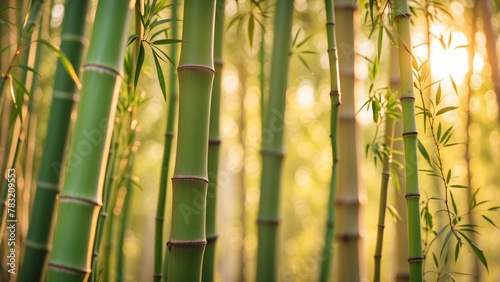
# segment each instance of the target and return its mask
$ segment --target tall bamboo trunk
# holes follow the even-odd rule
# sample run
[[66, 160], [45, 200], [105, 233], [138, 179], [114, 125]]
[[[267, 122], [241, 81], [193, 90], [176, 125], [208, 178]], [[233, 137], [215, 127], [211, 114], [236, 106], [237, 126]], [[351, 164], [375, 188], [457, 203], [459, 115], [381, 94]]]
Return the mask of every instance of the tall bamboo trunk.
[[265, 110], [262, 133], [262, 145], [261, 149], [262, 161], [261, 188], [258, 220], [257, 281], [277, 281], [277, 229], [279, 222], [279, 204], [282, 164], [284, 156], [283, 148], [284, 120], [288, 74], [289, 56], [294, 7], [294, 1], [286, 0], [278, 0], [275, 9], [274, 35], [268, 100]]
[[[54, 224], [54, 214], [57, 195], [60, 189], [60, 176], [63, 160], [63, 149], [66, 145], [73, 106], [78, 94], [78, 90], [74, 82], [65, 70], [61, 62], [58, 62], [54, 84], [51, 111], [49, 118], [45, 144], [37, 180], [37, 188], [34, 200], [26, 242], [26, 250], [20, 277], [20, 281], [35, 281], [43, 279], [51, 244]], [[61, 49], [66, 55], [75, 69], [79, 71], [85, 40], [84, 36], [86, 13], [88, 5], [88, 0], [75, 0], [67, 2], [61, 35]]]
[[208, 139], [211, 91], [215, 73], [213, 58], [214, 25], [215, 11], [215, 0], [186, 0], [184, 4], [184, 10], [181, 55], [178, 69], [179, 85], [179, 116], [177, 150], [174, 174], [172, 180], [173, 198], [171, 231], [169, 244], [169, 258], [168, 281], [200, 281], [203, 256], [206, 243], [205, 227], [206, 201], [208, 179], [207, 170]]
[[401, 85], [401, 102], [403, 114], [403, 132], [402, 134], [404, 145], [406, 183], [406, 198], [408, 217], [409, 260], [410, 281], [423, 281], [423, 255], [421, 237], [420, 215], [419, 200], [420, 199], [418, 177], [417, 148], [417, 133], [415, 117], [415, 99], [413, 89], [413, 78], [411, 50], [410, 15], [407, 0], [396, 0], [394, 4], [395, 19], [398, 35], [399, 58]]
[[338, 55], [335, 36], [335, 22], [333, 0], [325, 0], [326, 14], [326, 24], [328, 43], [328, 49], [330, 72], [330, 76], [331, 90], [330, 94], [331, 100], [331, 118], [330, 122], [331, 132], [332, 160], [333, 158], [332, 175], [330, 185], [330, 195], [328, 203], [328, 214], [326, 227], [325, 244], [322, 260], [320, 280], [324, 282], [328, 281], [330, 272], [331, 262], [333, 255], [333, 243], [335, 228], [335, 200], [337, 173], [338, 157], [338, 150], [337, 139], [338, 141], [339, 107], [341, 104], [341, 98], [339, 77], [338, 70]]
[[135, 1], [99, 1], [96, 13], [92, 37], [86, 61], [83, 70], [83, 79], [82, 98], [79, 104], [78, 115], [71, 144], [64, 187], [59, 197], [60, 205], [55, 233], [54, 249], [50, 257], [47, 281], [86, 281], [89, 275], [92, 249], [98, 214], [102, 201], [102, 189], [108, 152], [119, 90], [122, 78], [123, 62], [131, 14]]
[[[492, 23], [492, 15], [487, 0], [477, 0], [475, 5], [480, 5], [482, 15], [484, 32], [486, 36], [486, 44], [488, 60], [491, 68], [492, 74], [492, 81], [493, 85], [497, 98], [497, 102], [500, 106], [500, 70], [498, 61], [497, 48], [497, 39]], [[500, 113], [498, 117], [500, 120]]]
[[[174, 136], [174, 127], [177, 115], [178, 89], [178, 83], [177, 79], [176, 66], [172, 64], [169, 77], [170, 97], [168, 112], [167, 128], [166, 129], [164, 152], [162, 163], [161, 184], [162, 189], [166, 189], [169, 182], [168, 177], [171, 158], [172, 144]], [[165, 252], [163, 258], [162, 270], [163, 270], [162, 276], [167, 278], [168, 270], [168, 261], [169, 251], [168, 247], [165, 247]], [[174, 62], [177, 62], [178, 54], [178, 44], [170, 44], [171, 55], [173, 58]], [[177, 11], [179, 5], [178, 0], [173, 0], [172, 7], [172, 19], [178, 19]], [[173, 25], [171, 31], [171, 38], [178, 38], [178, 25]], [[165, 211], [165, 207], [163, 207], [162, 219], [166, 217]], [[165, 206], [167, 192], [165, 191], [164, 201], [163, 206]], [[163, 243], [160, 248], [164, 249]], [[166, 226], [162, 223], [163, 229]]]
[[[396, 201], [395, 205], [400, 217], [396, 225], [396, 262], [398, 267], [396, 275], [396, 282], [408, 282], [409, 280], [408, 251], [408, 242], [407, 215], [405, 199], [404, 197], [406, 189], [405, 180], [405, 172], [403, 168], [393, 167], [397, 176], [400, 189], [396, 191]], [[398, 56], [398, 50], [395, 46], [391, 44], [390, 57], [390, 73], [389, 84], [392, 91], [400, 91], [399, 61]], [[395, 126], [394, 137], [397, 138], [403, 134], [403, 125], [401, 121], [398, 121]], [[404, 152], [403, 142], [398, 141], [393, 144], [395, 151]], [[404, 163], [404, 156], [399, 154], [395, 154], [393, 159], [402, 164]]]
[[364, 225], [363, 207], [365, 199], [364, 189], [361, 182], [361, 175], [359, 169], [361, 155], [359, 151], [361, 139], [361, 133], [355, 117], [356, 110], [356, 78], [355, 74], [356, 50], [356, 40], [358, 17], [357, 6], [354, 0], [335, 0], [335, 17], [340, 28], [336, 30], [339, 49], [339, 63], [340, 85], [343, 93], [342, 98], [342, 106], [339, 112], [339, 148], [341, 148], [339, 165], [336, 200], [335, 205], [337, 212], [336, 238], [338, 243], [338, 268], [337, 281], [367, 281], [367, 276], [364, 249]]
[[219, 134], [219, 121], [223, 59], [222, 56], [223, 53], [224, 37], [225, 0], [216, 0], [216, 6], [214, 40], [214, 57], [215, 75], [213, 84], [210, 113], [209, 135], [208, 146], [208, 178], [209, 180], [207, 192], [206, 213], [206, 237], [207, 243], [203, 260], [202, 275], [202, 281], [210, 282], [214, 280], [214, 272], [216, 241], [218, 236], [216, 227], [217, 201], [218, 170], [219, 160], [219, 150], [221, 141]]

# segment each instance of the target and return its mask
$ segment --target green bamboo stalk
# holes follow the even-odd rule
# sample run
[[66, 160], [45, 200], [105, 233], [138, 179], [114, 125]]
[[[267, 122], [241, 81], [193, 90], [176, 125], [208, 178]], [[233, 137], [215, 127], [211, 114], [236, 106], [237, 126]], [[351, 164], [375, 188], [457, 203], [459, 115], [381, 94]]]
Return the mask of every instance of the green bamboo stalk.
[[179, 85], [179, 116], [177, 150], [174, 174], [172, 181], [173, 197], [172, 218], [170, 239], [168, 243], [169, 253], [168, 281], [200, 281], [203, 256], [206, 244], [205, 223], [207, 186], [208, 182], [207, 167], [208, 140], [210, 100], [214, 76], [213, 48], [215, 13], [215, 0], [185, 0], [184, 8], [181, 55], [178, 69]]
[[[496, 34], [493, 27], [492, 22], [492, 16], [490, 8], [487, 0], [477, 0], [475, 5], [479, 5], [481, 10], [483, 22], [483, 29], [486, 36], [486, 43], [487, 55], [488, 59], [491, 69], [492, 81], [494, 90], [496, 94], [497, 102], [500, 106], [500, 70], [498, 61], [497, 48], [497, 41]], [[500, 120], [500, 113], [498, 117]]]
[[[395, 278], [396, 282], [409, 282], [409, 268], [407, 260], [408, 256], [408, 245], [407, 214], [404, 194], [406, 190], [405, 179], [405, 172], [403, 168], [396, 167], [394, 169], [398, 179], [399, 186], [399, 190], [396, 191], [396, 201], [395, 206], [400, 216], [396, 226], [396, 253], [396, 260], [398, 267], [397, 273]], [[399, 91], [400, 87], [399, 69], [398, 50], [392, 43], [390, 46], [390, 73], [389, 84], [393, 92]], [[401, 136], [403, 132], [402, 122], [397, 122], [395, 127], [394, 136]], [[404, 152], [403, 142], [399, 141], [394, 143], [394, 150], [401, 152]], [[399, 154], [395, 154], [393, 159], [402, 164], [404, 163], [404, 156]]]
[[[162, 163], [162, 168], [160, 182], [160, 187], [158, 199], [155, 227], [155, 254], [154, 275], [155, 281], [160, 281], [162, 277], [165, 277], [168, 272], [168, 257], [169, 253], [168, 248], [165, 249], [165, 253], [163, 257], [164, 244], [163, 239], [165, 211], [168, 183], [169, 183], [168, 179], [171, 157], [171, 149], [174, 136], [174, 126], [175, 122], [178, 96], [176, 66], [172, 64], [171, 66], [169, 78], [170, 92], [167, 117], [167, 122], [165, 138], [164, 153]], [[178, 0], [173, 0], [171, 10], [172, 11], [171, 18], [174, 20], [178, 19], [178, 14], [177, 10], [179, 5]], [[171, 44], [170, 49], [172, 58], [176, 63], [178, 56], [178, 44]], [[176, 24], [171, 27], [171, 38], [178, 38], [178, 25]], [[164, 260], [162, 263], [162, 257]]]
[[219, 151], [221, 140], [219, 134], [219, 121], [221, 93], [221, 86], [223, 63], [223, 54], [224, 36], [225, 0], [216, 0], [215, 28], [214, 35], [214, 57], [215, 75], [213, 85], [211, 102], [208, 147], [208, 176], [209, 182], [207, 190], [206, 215], [206, 237], [207, 243], [204, 255], [202, 270], [202, 281], [209, 282], [214, 281], [214, 270], [216, 242], [218, 236], [216, 225], [217, 190], [218, 178]]
[[[466, 186], [471, 187], [471, 181], [472, 171], [470, 161], [471, 154], [470, 153], [470, 146], [471, 140], [469, 132], [472, 123], [472, 119], [470, 106], [471, 98], [474, 92], [472, 85], [471, 79], [474, 72], [473, 64], [475, 53], [475, 36], [477, 32], [477, 22], [478, 4], [475, 0], [474, 6], [470, 9], [471, 17], [471, 26], [470, 43], [468, 49], [468, 60], [469, 70], [466, 77], [466, 81], [468, 82], [468, 93], [466, 101], [466, 115], [465, 138], [465, 151], [464, 156], [467, 166]], [[472, 264], [472, 277], [473, 281], [478, 282], [480, 281], [481, 267], [479, 260], [475, 260]], [[476, 220], [473, 213], [468, 213], [469, 224], [476, 224]], [[471, 235], [471, 239], [473, 242], [477, 242], [478, 237], [476, 233], [472, 231]], [[473, 189], [468, 189], [468, 201], [470, 202], [473, 193]], [[475, 229], [473, 226], [471, 229]]]
[[339, 164], [337, 190], [335, 205], [337, 211], [336, 238], [338, 246], [338, 271], [336, 281], [367, 281], [367, 275], [364, 251], [364, 219], [363, 208], [365, 200], [364, 188], [361, 182], [360, 159], [361, 132], [355, 116], [357, 109], [355, 101], [356, 91], [355, 63], [358, 58], [355, 52], [358, 16], [356, 1], [352, 0], [335, 0], [335, 16], [337, 23], [341, 28], [336, 30], [337, 42], [339, 49], [339, 64], [340, 86], [342, 90], [342, 106], [339, 112], [339, 140], [338, 138], [340, 160]]
[[110, 144], [114, 117], [119, 88], [122, 78], [123, 62], [131, 14], [135, 1], [99, 1], [96, 13], [92, 37], [83, 72], [83, 79], [82, 98], [79, 105], [78, 114], [68, 160], [67, 171], [63, 190], [60, 196], [60, 206], [58, 214], [58, 221], [55, 232], [54, 249], [50, 257], [47, 281], [85, 281], [89, 278], [92, 249], [98, 214], [102, 201], [102, 189], [105, 171], [104, 167], [107, 160], [107, 150]]
[[387, 147], [388, 151], [386, 153], [383, 158], [383, 165], [381, 183], [380, 191], [379, 208], [379, 214], [377, 230], [376, 247], [374, 256], [375, 260], [374, 281], [377, 282], [381, 281], [381, 265], [383, 241], [384, 232], [385, 224], [385, 217], [387, 206], [388, 189], [390, 178], [390, 168], [392, 161], [393, 135], [394, 136], [395, 125], [394, 120], [390, 117], [386, 115], [385, 122], [384, 143]]
[[[72, 110], [78, 91], [76, 84], [67, 73], [61, 62], [58, 62], [55, 76], [50, 117], [48, 122], [47, 135], [37, 180], [37, 187], [26, 242], [25, 256], [20, 276], [20, 281], [35, 281], [43, 279], [48, 257], [51, 247], [51, 242], [54, 226], [54, 214], [57, 195], [60, 189], [60, 173], [62, 168], [64, 148], [67, 142]], [[88, 0], [75, 0], [67, 2], [61, 35], [61, 48], [77, 71], [80, 67], [85, 40], [84, 36], [86, 13], [88, 5]]]
[[[127, 183], [127, 188], [123, 205], [121, 213], [120, 226], [120, 231], [117, 244], [117, 255], [116, 253], [117, 261], [117, 282], [121, 282], [126, 280], [125, 277], [125, 256], [123, 250], [124, 243], [125, 237], [125, 233], [127, 226], [130, 214], [131, 205], [133, 194], [133, 187], [132, 182], [130, 179]], [[129, 175], [132, 176], [133, 166], [133, 158], [132, 156], [131, 163], [129, 170]]]
[[420, 199], [418, 177], [417, 148], [417, 133], [415, 117], [415, 99], [413, 89], [412, 54], [411, 36], [410, 29], [410, 16], [407, 0], [396, 0], [394, 3], [394, 13], [398, 36], [399, 58], [401, 85], [401, 102], [403, 114], [403, 136], [405, 159], [406, 185], [406, 196], [408, 219], [409, 263], [410, 281], [414, 282], [419, 281], [423, 281], [423, 255], [421, 237], [420, 215], [419, 200]]
[[328, 50], [330, 70], [330, 76], [331, 90], [330, 94], [331, 100], [331, 116], [330, 123], [331, 135], [332, 157], [333, 161], [332, 168], [332, 175], [330, 185], [330, 194], [328, 204], [328, 214], [326, 227], [325, 244], [323, 253], [320, 277], [319, 281], [325, 282], [329, 280], [330, 270], [333, 253], [333, 245], [332, 247], [335, 229], [335, 198], [337, 174], [338, 156], [338, 148], [337, 139], [338, 141], [339, 107], [341, 104], [341, 96], [338, 69], [338, 56], [335, 35], [335, 17], [333, 4], [333, 0], [325, 0], [326, 16], [326, 24], [328, 43]]
[[284, 0], [278, 0], [275, 9], [275, 15], [273, 47], [271, 66], [271, 74], [268, 101], [266, 107], [266, 112], [263, 125], [263, 134], [261, 154], [262, 158], [261, 190], [258, 220], [257, 281], [277, 281], [277, 229], [279, 222], [278, 211], [282, 163], [284, 157], [283, 146], [284, 117], [286, 101], [286, 94], [288, 79], [289, 53], [291, 45], [291, 35], [294, 7], [294, 1]]

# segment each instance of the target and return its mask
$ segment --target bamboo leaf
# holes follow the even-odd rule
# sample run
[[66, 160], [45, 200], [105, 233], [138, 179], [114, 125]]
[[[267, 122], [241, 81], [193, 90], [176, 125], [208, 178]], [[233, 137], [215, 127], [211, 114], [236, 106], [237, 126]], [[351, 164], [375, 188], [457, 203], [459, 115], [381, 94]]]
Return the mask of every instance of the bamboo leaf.
[[136, 68], [134, 78], [134, 94], [136, 93], [137, 85], [144, 60], [144, 57], [145, 53], [143, 44], [141, 43], [139, 51], [138, 59], [136, 64]]
[[292, 47], [295, 46], [296, 42], [297, 42], [298, 36], [300, 32], [301, 28], [300, 27], [294, 37], [293, 41], [292, 42]]
[[488, 270], [487, 260], [486, 259], [483, 252], [476, 244], [477, 243], [472, 242], [466, 235], [459, 231], [464, 237], [471, 247], [478, 258], [481, 262], [486, 268]]
[[491, 219], [483, 215], [482, 216], [483, 218], [497, 228], [499, 228]]
[[383, 26], [385, 31], [389, 38], [391, 43], [395, 46], [397, 47], [397, 44], [393, 36], [391, 31], [384, 25]]
[[252, 15], [251, 13], [248, 22], [248, 33], [250, 48], [252, 48], [254, 35], [255, 25], [255, 21], [253, 13]]
[[420, 141], [420, 140], [416, 139], [418, 140], [418, 148], [421, 153], [431, 167], [432, 167], [432, 165], [429, 155], [427, 151], [423, 145]]
[[433, 253], [432, 252], [433, 256], [434, 262], [436, 266], [436, 268], [440, 269], [439, 268], [439, 265], [438, 260], [435, 254]]
[[438, 87], [436, 94], [436, 106], [440, 104], [439, 103], [441, 102], [441, 84], [439, 84]]
[[440, 140], [442, 127], [441, 122], [440, 122], [438, 126], [437, 135], [437, 140]]
[[449, 169], [448, 172], [446, 180], [447, 183], [449, 183], [451, 179], [451, 169]]
[[153, 45], [163, 45], [179, 43], [183, 42], [182, 40], [176, 39], [161, 39], [152, 42]]
[[442, 255], [443, 251], [445, 248], [448, 242], [450, 237], [451, 237], [452, 232], [451, 230], [447, 232], [444, 243], [443, 244], [440, 252], [440, 256]]
[[156, 67], [157, 73], [157, 75], [162, 93], [165, 100], [165, 101], [167, 100], [166, 93], [166, 89], [164, 77], [162, 69], [158, 59], [157, 56], [156, 52], [152, 49], [152, 51]]
[[180, 20], [176, 19], [162, 19], [164, 20], [160, 20], [151, 25], [152, 26], [149, 28], [153, 28], [160, 25], [171, 22], [178, 21]]
[[382, 51], [383, 35], [383, 22], [381, 21], [382, 24], [381, 24], [379, 28], [378, 45], [377, 61], [380, 61], [381, 51]]
[[312, 73], [312, 71], [306, 61], [299, 55], [297, 55], [298, 58], [305, 67]]
[[28, 71], [30, 71], [39, 76], [40, 76], [39, 72], [38, 72], [34, 69], [28, 66], [24, 65], [17, 64], [12, 67], [16, 67], [24, 69]]
[[450, 111], [454, 110], [458, 108], [457, 106], [449, 106], [444, 108], [443, 108], [439, 110], [436, 114], [436, 116], [438, 116], [447, 112]]
[[41, 39], [39, 39], [35, 41], [41, 43], [46, 46], [52, 51], [60, 58], [63, 65], [66, 70], [79, 89], [82, 87], [79, 79], [71, 63], [64, 53], [59, 49], [54, 46], [49, 42], [45, 40]]
[[127, 42], [128, 42], [127, 45], [128, 46], [134, 42], [135, 40], [139, 40], [141, 38], [138, 35], [134, 34], [130, 36]]
[[457, 214], [458, 214], [456, 202], [455, 201], [452, 193], [451, 192], [450, 190], [450, 195], [452, 202], [453, 209], [456, 215]]
[[454, 184], [456, 185], [452, 185], [449, 187], [456, 188], [460, 188], [469, 189], [470, 187], [463, 185], [458, 185]]

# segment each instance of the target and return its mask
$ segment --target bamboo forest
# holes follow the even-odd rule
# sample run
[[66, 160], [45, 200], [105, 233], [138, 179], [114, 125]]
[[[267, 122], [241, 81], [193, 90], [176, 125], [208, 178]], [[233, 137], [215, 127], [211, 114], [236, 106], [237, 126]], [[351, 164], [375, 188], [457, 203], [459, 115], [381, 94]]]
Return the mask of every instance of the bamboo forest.
[[375, 281], [463, 281], [500, 282], [500, 0], [0, 0], [0, 259], [0, 281], [10, 282], [241, 281], [331, 281], [340, 282]]

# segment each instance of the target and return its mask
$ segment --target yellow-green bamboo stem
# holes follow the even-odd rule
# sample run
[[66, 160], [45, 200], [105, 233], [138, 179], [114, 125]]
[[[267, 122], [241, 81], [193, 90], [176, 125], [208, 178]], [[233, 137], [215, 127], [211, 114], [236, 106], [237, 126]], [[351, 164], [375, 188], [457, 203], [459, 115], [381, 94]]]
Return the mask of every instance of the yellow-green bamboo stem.
[[54, 240], [54, 248], [50, 258], [47, 280], [51, 282], [62, 281], [87, 281], [90, 272], [92, 249], [99, 210], [102, 203], [102, 190], [106, 164], [118, 94], [122, 78], [123, 62], [131, 14], [135, 1], [99, 1], [95, 17], [95, 22], [86, 63], [83, 69], [83, 80], [82, 97], [79, 104], [78, 114], [68, 160], [66, 177], [62, 192], [59, 197], [60, 205]]
[[[408, 251], [408, 242], [407, 215], [405, 199], [404, 197], [406, 189], [405, 178], [405, 172], [403, 168], [392, 166], [397, 176], [400, 189], [396, 191], [396, 200], [395, 206], [401, 218], [397, 221], [396, 228], [396, 256], [395, 256], [398, 269], [395, 278], [396, 282], [408, 282], [409, 280]], [[389, 84], [393, 92], [397, 91], [400, 92], [400, 84], [399, 67], [398, 50], [395, 46], [391, 44], [390, 55], [390, 73]], [[402, 122], [396, 122], [394, 136], [397, 137], [401, 136], [403, 132]], [[396, 141], [393, 146], [395, 151], [404, 152], [403, 141]], [[395, 153], [394, 159], [403, 165], [404, 162], [404, 156]]]
[[205, 224], [207, 187], [208, 181], [207, 168], [210, 104], [210, 99], [215, 72], [213, 58], [214, 25], [215, 19], [215, 0], [185, 0], [184, 5], [184, 10], [181, 55], [178, 69], [179, 87], [179, 109], [177, 150], [175, 167], [172, 182], [173, 199], [171, 232], [168, 244], [169, 248], [169, 254], [168, 281], [200, 281], [203, 256], [206, 243]]
[[415, 117], [415, 99], [413, 87], [412, 54], [411, 56], [412, 49], [410, 27], [410, 16], [407, 0], [396, 0], [394, 3], [394, 15], [398, 34], [399, 60], [401, 84], [401, 102], [403, 114], [403, 136], [405, 159], [406, 185], [406, 196], [408, 219], [409, 262], [410, 272], [410, 281], [414, 282], [423, 281], [423, 255], [421, 237], [421, 230], [419, 200], [420, 199], [418, 177], [417, 148], [417, 133]]
[[356, 1], [352, 0], [335, 0], [335, 16], [337, 25], [336, 36], [339, 53], [338, 57], [339, 63], [340, 87], [342, 91], [342, 106], [339, 111], [339, 166], [336, 199], [335, 203], [336, 211], [336, 240], [338, 245], [337, 258], [338, 272], [336, 276], [336, 281], [367, 281], [367, 275], [364, 251], [364, 220], [363, 207], [365, 200], [364, 188], [361, 182], [360, 161], [360, 153], [361, 137], [358, 124], [355, 117], [357, 111], [355, 99], [357, 89], [355, 73], [355, 63], [357, 59], [356, 50], [356, 41], [357, 27], [359, 22]]
[[214, 33], [214, 58], [215, 74], [212, 91], [210, 115], [208, 153], [208, 178], [209, 180], [207, 192], [206, 213], [206, 237], [207, 243], [203, 260], [202, 275], [202, 281], [206, 282], [210, 282], [214, 281], [214, 276], [216, 241], [218, 236], [216, 227], [217, 199], [218, 172], [219, 158], [219, 150], [221, 141], [219, 134], [219, 122], [223, 60], [222, 55], [224, 42], [223, 38], [225, 30], [224, 26], [225, 10], [225, 0], [216, 0], [215, 28]]
[[294, 1], [286, 0], [278, 0], [275, 7], [273, 48], [272, 55], [270, 81], [268, 100], [265, 111], [261, 152], [262, 158], [261, 190], [258, 220], [257, 281], [276, 281], [278, 276], [277, 251], [278, 247], [277, 234], [277, 228], [279, 224], [279, 205], [282, 163], [284, 158], [283, 145], [284, 119], [288, 78], [289, 55], [290, 49], [294, 7]]
[[330, 72], [330, 76], [331, 90], [330, 94], [331, 100], [331, 117], [330, 121], [331, 135], [332, 157], [333, 161], [332, 168], [332, 175], [330, 185], [330, 194], [328, 204], [328, 215], [326, 227], [325, 244], [323, 253], [320, 277], [320, 281], [325, 282], [329, 280], [330, 271], [332, 263], [333, 251], [333, 243], [335, 228], [335, 197], [337, 181], [338, 149], [337, 139], [338, 141], [339, 108], [341, 101], [340, 86], [338, 70], [338, 54], [335, 36], [335, 17], [334, 13], [333, 0], [325, 0], [326, 14], [326, 27], [328, 42], [328, 49]]

